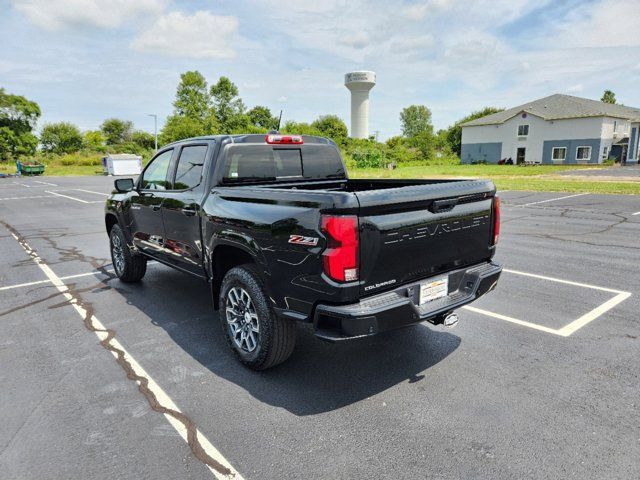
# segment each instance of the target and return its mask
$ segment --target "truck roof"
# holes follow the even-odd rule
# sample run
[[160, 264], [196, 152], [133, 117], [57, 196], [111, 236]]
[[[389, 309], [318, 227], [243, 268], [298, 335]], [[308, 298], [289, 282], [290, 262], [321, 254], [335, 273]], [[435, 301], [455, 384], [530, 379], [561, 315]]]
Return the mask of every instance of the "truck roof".
[[[261, 144], [266, 144], [265, 137], [266, 134], [243, 134], [225, 135], [213, 135], [194, 137], [180, 140], [163, 146], [162, 148], [172, 145], [178, 145], [182, 143], [189, 142], [196, 140], [212, 140], [219, 141], [228, 140], [232, 143]], [[335, 146], [335, 142], [333, 140], [326, 138], [317, 136], [305, 135], [301, 135], [305, 144], [326, 144]]]

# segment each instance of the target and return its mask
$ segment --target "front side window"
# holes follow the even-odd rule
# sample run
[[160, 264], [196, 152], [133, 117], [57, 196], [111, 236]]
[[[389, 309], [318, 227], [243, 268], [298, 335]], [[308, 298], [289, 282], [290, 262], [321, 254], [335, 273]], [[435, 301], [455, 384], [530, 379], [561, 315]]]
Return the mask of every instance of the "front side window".
[[173, 151], [174, 150], [167, 150], [153, 159], [144, 171], [141, 184], [143, 189], [152, 190], [165, 190], [169, 187], [169, 183], [167, 180], [167, 175]]
[[528, 124], [518, 125], [518, 136], [528, 136], [529, 130], [529, 126]]
[[204, 145], [198, 145], [196, 146], [187, 146], [182, 148], [178, 162], [174, 184], [174, 190], [184, 190], [193, 188], [199, 185], [201, 181], [202, 173], [208, 146]]
[[577, 148], [576, 153], [576, 160], [590, 160], [591, 154], [591, 147], [587, 146], [581, 146]]
[[564, 147], [554, 147], [552, 153], [552, 159], [555, 161], [562, 161], [566, 159], [566, 148]]

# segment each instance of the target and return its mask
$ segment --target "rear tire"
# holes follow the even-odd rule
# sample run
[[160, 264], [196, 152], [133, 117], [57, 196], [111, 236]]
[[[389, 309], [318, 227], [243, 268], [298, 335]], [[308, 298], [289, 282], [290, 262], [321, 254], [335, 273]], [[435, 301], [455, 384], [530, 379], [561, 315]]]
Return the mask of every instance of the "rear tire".
[[126, 239], [120, 227], [116, 224], [112, 228], [110, 232], [110, 246], [112, 262], [116, 275], [121, 281], [128, 283], [132, 283], [140, 281], [144, 276], [146, 272], [147, 262], [147, 258], [140, 254], [136, 254], [132, 253], [126, 241]]
[[255, 370], [262, 370], [270, 368], [287, 360], [294, 350], [296, 339], [296, 326], [295, 321], [278, 317], [272, 307], [260, 276], [255, 266], [248, 264], [229, 269], [222, 282], [219, 300], [219, 311], [220, 321], [228, 343], [230, 347], [241, 362], [248, 367]]

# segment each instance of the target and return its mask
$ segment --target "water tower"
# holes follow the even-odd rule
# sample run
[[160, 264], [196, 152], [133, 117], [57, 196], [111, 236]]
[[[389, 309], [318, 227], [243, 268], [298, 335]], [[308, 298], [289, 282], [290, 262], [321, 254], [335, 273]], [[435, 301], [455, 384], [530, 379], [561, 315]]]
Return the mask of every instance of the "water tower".
[[368, 129], [369, 111], [369, 92], [374, 86], [376, 82], [376, 73], [369, 71], [356, 71], [345, 74], [345, 85], [351, 92], [351, 125], [350, 136], [353, 138], [368, 138], [369, 133]]

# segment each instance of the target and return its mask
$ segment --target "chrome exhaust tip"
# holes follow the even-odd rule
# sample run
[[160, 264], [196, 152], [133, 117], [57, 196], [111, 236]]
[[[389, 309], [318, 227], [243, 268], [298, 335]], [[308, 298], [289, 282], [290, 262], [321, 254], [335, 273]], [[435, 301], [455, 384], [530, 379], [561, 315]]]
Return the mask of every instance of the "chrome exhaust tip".
[[458, 314], [454, 313], [449, 313], [444, 319], [443, 323], [445, 327], [450, 328], [452, 328], [456, 326], [459, 320]]

